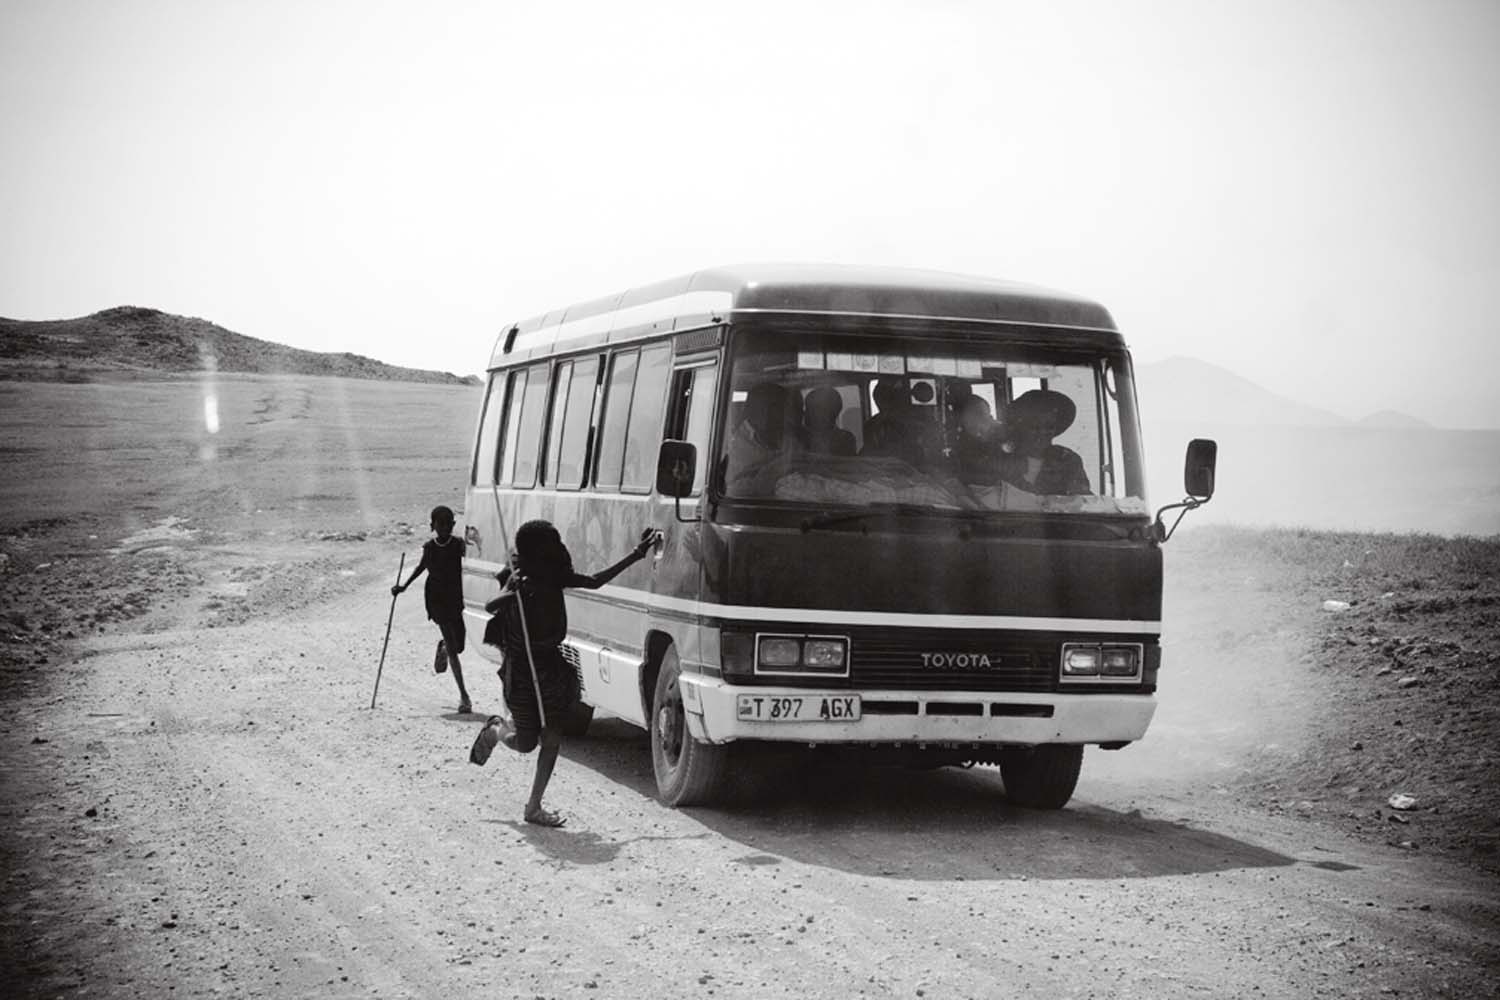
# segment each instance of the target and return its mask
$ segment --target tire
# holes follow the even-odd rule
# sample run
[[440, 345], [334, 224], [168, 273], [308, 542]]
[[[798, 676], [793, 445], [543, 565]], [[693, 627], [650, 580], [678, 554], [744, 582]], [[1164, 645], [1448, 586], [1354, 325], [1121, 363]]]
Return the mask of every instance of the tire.
[[664, 653], [653, 695], [649, 729], [653, 768], [660, 801], [672, 807], [706, 804], [716, 800], [722, 793], [727, 775], [728, 748], [697, 742], [689, 733], [679, 684], [680, 668], [675, 648], [669, 646]]
[[1043, 744], [1029, 750], [1007, 754], [1001, 759], [1000, 768], [1007, 798], [1012, 804], [1031, 809], [1061, 809], [1071, 798], [1080, 774], [1084, 747], [1080, 744]]
[[569, 708], [562, 721], [562, 729], [564, 736], [573, 739], [583, 738], [587, 733], [594, 715], [594, 708], [581, 701], [575, 701]]

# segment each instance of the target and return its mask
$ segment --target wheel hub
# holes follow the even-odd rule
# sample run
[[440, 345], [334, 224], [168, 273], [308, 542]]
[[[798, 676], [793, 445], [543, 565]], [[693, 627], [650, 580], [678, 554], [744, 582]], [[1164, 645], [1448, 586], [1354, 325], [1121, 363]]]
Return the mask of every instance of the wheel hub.
[[657, 721], [659, 744], [664, 754], [671, 763], [675, 764], [680, 754], [682, 742], [682, 721], [681, 702], [674, 699], [666, 702], [660, 708]]

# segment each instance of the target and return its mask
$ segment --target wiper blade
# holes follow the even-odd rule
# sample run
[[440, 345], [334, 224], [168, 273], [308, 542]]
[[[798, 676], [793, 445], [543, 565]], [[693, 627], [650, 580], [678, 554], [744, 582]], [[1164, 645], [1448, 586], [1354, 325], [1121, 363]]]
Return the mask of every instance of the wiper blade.
[[852, 510], [828, 511], [803, 520], [800, 525], [801, 531], [806, 533], [815, 528], [825, 527], [833, 524], [873, 517], [893, 515], [921, 515], [931, 513], [933, 508], [915, 504], [885, 504]]

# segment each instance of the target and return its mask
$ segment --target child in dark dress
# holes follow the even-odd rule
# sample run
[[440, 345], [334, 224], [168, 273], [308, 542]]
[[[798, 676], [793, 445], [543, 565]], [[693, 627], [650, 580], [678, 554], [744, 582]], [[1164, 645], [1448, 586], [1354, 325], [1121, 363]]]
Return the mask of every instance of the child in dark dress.
[[439, 652], [436, 666], [439, 672], [448, 667], [458, 687], [460, 698], [458, 709], [460, 713], [472, 712], [472, 704], [465, 687], [459, 656], [465, 650], [466, 628], [463, 620], [462, 561], [465, 551], [465, 541], [453, 536], [455, 517], [451, 509], [445, 506], [437, 506], [431, 513], [431, 527], [437, 536], [423, 544], [421, 560], [404, 584], [392, 586], [392, 595], [400, 594], [426, 570], [428, 574], [424, 592], [427, 614], [440, 630]]
[[483, 765], [498, 742], [524, 755], [540, 745], [534, 780], [523, 815], [528, 823], [556, 827], [566, 821], [542, 807], [542, 800], [560, 751], [563, 719], [579, 695], [578, 678], [573, 668], [563, 657], [560, 647], [568, 631], [563, 589], [571, 587], [598, 589], [646, 555], [659, 538], [657, 532], [647, 528], [633, 553], [596, 575], [578, 574], [556, 528], [545, 520], [534, 520], [522, 525], [515, 537], [514, 571], [501, 571], [502, 594], [485, 607], [493, 615], [483, 640], [502, 649], [501, 677], [511, 720], [492, 715], [471, 748], [470, 762]]

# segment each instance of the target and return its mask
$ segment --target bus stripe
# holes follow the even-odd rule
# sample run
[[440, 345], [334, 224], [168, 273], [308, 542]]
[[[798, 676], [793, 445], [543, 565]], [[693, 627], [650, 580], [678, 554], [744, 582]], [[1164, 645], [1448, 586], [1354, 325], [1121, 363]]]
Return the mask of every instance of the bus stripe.
[[[873, 626], [983, 630], [1005, 630], [1158, 635], [1161, 631], [1161, 622], [1156, 620], [1107, 619], [994, 615], [969, 615], [727, 605], [673, 597], [607, 584], [596, 591], [572, 591], [573, 596], [585, 599], [603, 599], [609, 603], [626, 606], [645, 613], [653, 612], [692, 616], [701, 620], [809, 623], [824, 625]], [[470, 566], [478, 564], [487, 570], [491, 564], [470, 560]]]

